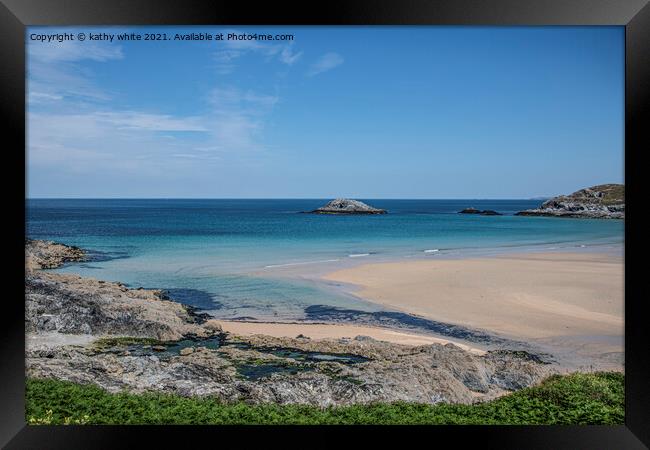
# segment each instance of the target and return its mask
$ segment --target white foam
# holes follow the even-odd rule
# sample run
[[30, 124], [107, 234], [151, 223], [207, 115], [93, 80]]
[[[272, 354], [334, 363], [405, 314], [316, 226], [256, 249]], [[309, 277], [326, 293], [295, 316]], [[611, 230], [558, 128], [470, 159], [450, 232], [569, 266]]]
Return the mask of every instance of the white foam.
[[263, 266], [266, 268], [274, 268], [291, 266], [302, 265], [313, 264], [331, 262], [336, 262], [340, 260], [338, 259], [331, 259], [327, 260], [322, 260], [314, 261], [300, 262], [292, 263], [280, 264]]
[[361, 254], [353, 254], [347, 255], [352, 258], [359, 257], [363, 257], [371, 255], [368, 253], [363, 253]]
[[439, 252], [439, 249], [428, 249], [423, 251], [425, 252], [423, 253], [432, 253]]

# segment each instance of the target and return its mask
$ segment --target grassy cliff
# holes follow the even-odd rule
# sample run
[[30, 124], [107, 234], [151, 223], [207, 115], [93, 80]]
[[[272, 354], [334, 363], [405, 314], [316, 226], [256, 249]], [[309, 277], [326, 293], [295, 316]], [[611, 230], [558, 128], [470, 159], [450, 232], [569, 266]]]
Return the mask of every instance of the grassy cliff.
[[[624, 204], [625, 202], [625, 186], [622, 184], [603, 184], [580, 190], [569, 195], [557, 197], [560, 199], [570, 201], [607, 205]], [[594, 193], [599, 193], [599, 196], [594, 196]]]
[[291, 405], [272, 405], [225, 404], [210, 398], [187, 398], [163, 394], [111, 394], [97, 387], [54, 380], [28, 379], [26, 393], [26, 416], [29, 424], [175, 424], [624, 424], [624, 374], [603, 372], [591, 374], [575, 374], [550, 377], [538, 386], [524, 389], [489, 402], [472, 405], [445, 404], [431, 405], [400, 403], [346, 406], [323, 409], [309, 406]]

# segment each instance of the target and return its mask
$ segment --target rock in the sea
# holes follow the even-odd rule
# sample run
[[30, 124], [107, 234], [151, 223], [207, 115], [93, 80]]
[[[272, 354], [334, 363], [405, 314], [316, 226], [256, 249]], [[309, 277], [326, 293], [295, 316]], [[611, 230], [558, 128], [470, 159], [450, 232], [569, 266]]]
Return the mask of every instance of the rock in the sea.
[[625, 187], [621, 184], [606, 184], [583, 189], [575, 192], [569, 195], [564, 195], [552, 198], [544, 202], [539, 208], [520, 211], [515, 215], [524, 216], [545, 216], [558, 217], [581, 218], [625, 219]]
[[194, 348], [192, 347], [187, 347], [182, 349], [181, 349], [179, 353], [182, 356], [186, 356], [191, 354], [194, 352]]
[[377, 209], [357, 200], [345, 199], [335, 199], [323, 206], [310, 212], [320, 214], [384, 214], [388, 212], [383, 209]]
[[459, 214], [469, 214], [484, 215], [488, 215], [492, 216], [497, 215], [502, 215], [502, 214], [496, 211], [492, 210], [479, 210], [475, 208], [471, 207], [459, 211]]

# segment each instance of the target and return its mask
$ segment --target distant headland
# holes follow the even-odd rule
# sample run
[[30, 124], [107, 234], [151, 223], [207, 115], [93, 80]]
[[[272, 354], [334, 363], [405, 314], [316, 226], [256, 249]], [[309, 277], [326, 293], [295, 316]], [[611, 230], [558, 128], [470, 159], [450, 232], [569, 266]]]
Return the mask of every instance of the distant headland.
[[603, 184], [579, 190], [571, 194], [554, 197], [544, 202], [539, 208], [520, 211], [515, 215], [524, 216], [545, 216], [558, 217], [583, 218], [625, 219], [625, 186], [621, 184]]

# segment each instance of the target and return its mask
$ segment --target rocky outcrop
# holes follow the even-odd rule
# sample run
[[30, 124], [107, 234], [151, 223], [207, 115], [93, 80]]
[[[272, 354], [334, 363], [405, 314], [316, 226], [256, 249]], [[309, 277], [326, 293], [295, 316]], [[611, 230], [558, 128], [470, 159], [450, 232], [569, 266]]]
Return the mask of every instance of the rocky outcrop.
[[[362, 403], [405, 401], [434, 404], [440, 402], [467, 403], [491, 399], [508, 392], [534, 384], [552, 372], [551, 367], [515, 352], [489, 352], [482, 356], [471, 354], [451, 344], [408, 347], [360, 337], [344, 342], [254, 336], [249, 338], [226, 338], [218, 348], [208, 348], [196, 342], [196, 348], [172, 354], [117, 346], [109, 348], [77, 347], [69, 346], [53, 348], [37, 347], [28, 349], [26, 361], [28, 377], [53, 378], [83, 383], [93, 383], [114, 393], [127, 389], [134, 392], [161, 391], [186, 396], [216, 396], [227, 402], [242, 401], [253, 403], [306, 404], [324, 406]], [[350, 363], [346, 356], [359, 358], [362, 362]], [[316, 353], [328, 357], [323, 359], [312, 357]]]
[[312, 213], [323, 214], [384, 214], [388, 212], [383, 209], [377, 209], [357, 200], [343, 199], [336, 199], [331, 201], [324, 206], [310, 212]]
[[25, 261], [27, 270], [50, 269], [58, 267], [67, 262], [82, 261], [86, 258], [85, 252], [79, 248], [49, 241], [27, 239], [25, 247]]
[[200, 325], [206, 318], [189, 307], [170, 300], [162, 290], [130, 289], [120, 283], [103, 281], [71, 274], [48, 273], [40, 269], [57, 267], [67, 261], [82, 261], [85, 255], [81, 249], [47, 241], [28, 240], [26, 246], [25, 304], [26, 309], [25, 324], [27, 333], [60, 332], [58, 333], [101, 335], [106, 334], [145, 337], [167, 340], [179, 339], [188, 334], [208, 336], [214, 331]]
[[560, 196], [552, 198], [544, 202], [539, 208], [520, 211], [515, 215], [524, 216], [543, 216], [577, 218], [625, 219], [625, 190], [624, 185], [618, 184], [606, 184], [583, 189], [566, 196]]
[[502, 215], [502, 214], [496, 211], [492, 210], [479, 210], [472, 207], [459, 211], [459, 214], [467, 214], [486, 215], [493, 216], [498, 215]]
[[61, 333], [102, 335], [107, 334], [155, 338], [163, 340], [179, 339], [186, 334], [208, 335], [208, 331], [200, 325], [201, 317], [197, 317], [189, 307], [165, 299], [163, 291], [142, 289], [129, 289], [120, 283], [106, 282], [70, 274], [56, 274], [35, 272], [26, 275], [25, 281], [26, 321], [26, 331], [34, 333], [55, 331]]

